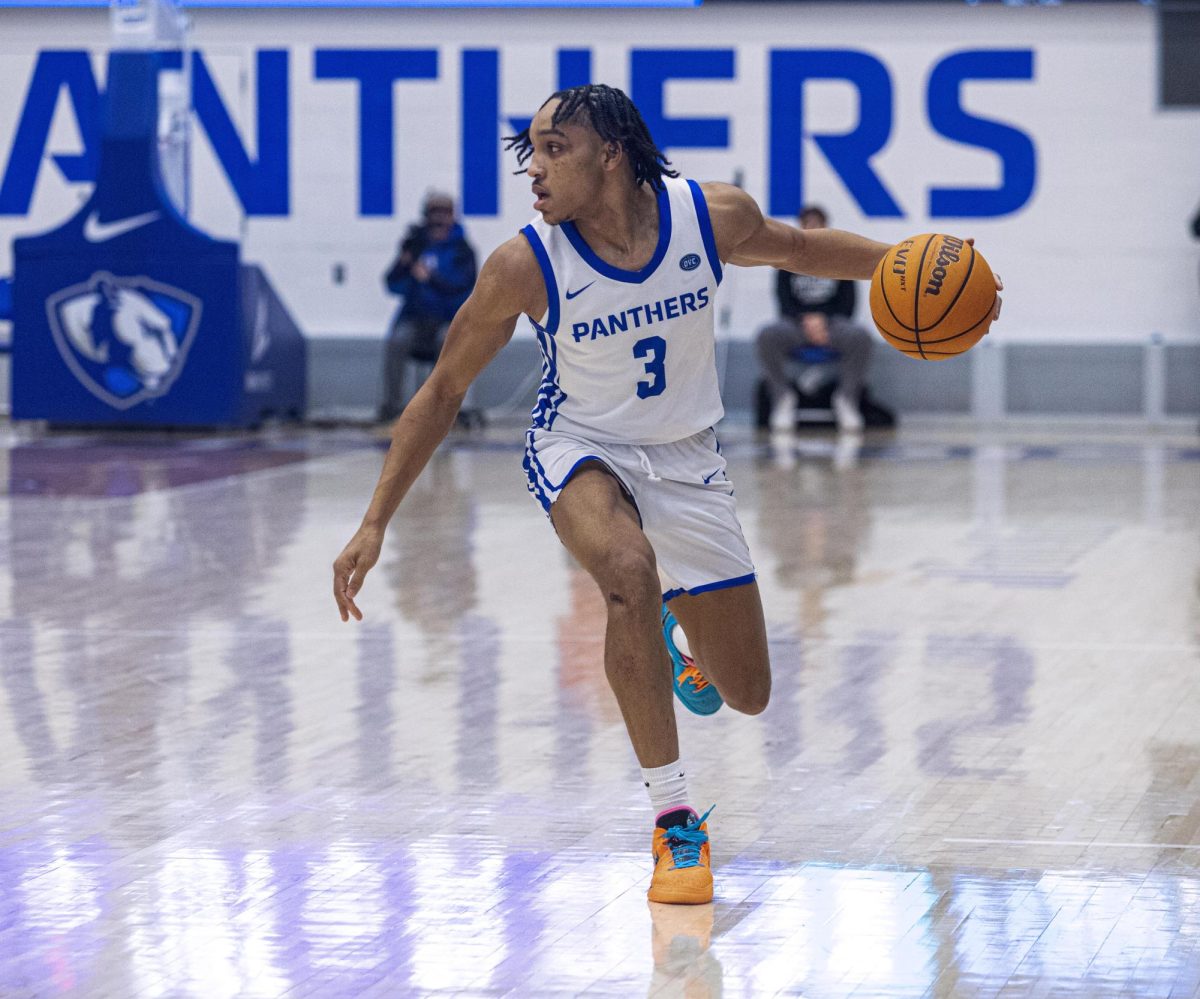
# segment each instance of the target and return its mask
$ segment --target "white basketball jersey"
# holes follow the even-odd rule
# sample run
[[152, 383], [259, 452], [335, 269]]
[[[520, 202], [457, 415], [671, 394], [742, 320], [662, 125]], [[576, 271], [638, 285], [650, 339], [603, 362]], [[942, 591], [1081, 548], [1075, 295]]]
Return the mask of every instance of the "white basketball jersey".
[[571, 221], [554, 227], [539, 219], [522, 229], [541, 267], [547, 290], [548, 312], [534, 325], [543, 354], [543, 378], [533, 416], [533, 427], [564, 431], [598, 441], [649, 444], [679, 441], [717, 423], [724, 414], [716, 373], [714, 331], [715, 297], [722, 273], [705, 199], [698, 183], [680, 178], [664, 178], [666, 189], [658, 194], [659, 240], [651, 261], [639, 271], [622, 270], [603, 261], [592, 251]]

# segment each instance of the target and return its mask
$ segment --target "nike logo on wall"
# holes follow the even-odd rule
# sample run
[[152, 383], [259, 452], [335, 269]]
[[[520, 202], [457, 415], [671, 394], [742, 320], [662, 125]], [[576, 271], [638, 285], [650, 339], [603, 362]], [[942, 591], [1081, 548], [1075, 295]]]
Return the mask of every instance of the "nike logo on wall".
[[565, 298], [571, 300], [581, 294], [594, 283], [594, 281], [574, 291], [567, 290]]
[[84, 238], [89, 242], [96, 243], [107, 241], [153, 222], [162, 215], [160, 211], [153, 211], [109, 222], [100, 222], [97, 211], [93, 211], [86, 218], [83, 229]]

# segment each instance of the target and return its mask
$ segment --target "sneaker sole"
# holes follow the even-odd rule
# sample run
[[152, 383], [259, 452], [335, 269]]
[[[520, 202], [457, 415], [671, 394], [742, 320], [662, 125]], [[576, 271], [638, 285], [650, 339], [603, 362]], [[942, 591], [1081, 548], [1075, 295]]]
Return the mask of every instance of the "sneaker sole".
[[706, 892], [695, 892], [689, 893], [665, 891], [658, 891], [652, 886], [647, 893], [649, 901], [667, 904], [675, 904], [694, 905], [705, 904], [713, 901], [713, 891], [711, 885]]

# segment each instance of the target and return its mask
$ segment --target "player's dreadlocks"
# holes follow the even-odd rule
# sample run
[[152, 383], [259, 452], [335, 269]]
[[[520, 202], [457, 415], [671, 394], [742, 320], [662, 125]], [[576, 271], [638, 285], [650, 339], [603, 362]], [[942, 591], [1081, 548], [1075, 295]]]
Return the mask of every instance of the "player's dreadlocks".
[[[648, 182], [653, 190], [658, 191], [664, 188], [663, 176], [677, 177], [679, 173], [669, 168], [670, 162], [656, 146], [638, 109], [622, 90], [602, 84], [588, 84], [555, 92], [545, 103], [557, 99], [561, 102], [552, 115], [552, 125], [575, 122], [583, 117], [604, 141], [620, 143], [632, 165], [637, 186]], [[524, 173], [524, 165], [534, 152], [528, 127], [517, 135], [505, 137], [505, 149], [516, 151], [518, 163], [523, 167], [515, 173]]]

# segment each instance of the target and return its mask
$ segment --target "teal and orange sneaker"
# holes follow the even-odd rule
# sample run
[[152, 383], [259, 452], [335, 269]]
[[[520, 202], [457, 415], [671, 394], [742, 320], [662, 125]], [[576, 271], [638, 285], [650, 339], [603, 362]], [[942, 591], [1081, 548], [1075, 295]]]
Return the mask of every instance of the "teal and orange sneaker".
[[703, 904], [713, 901], [713, 889], [709, 838], [706, 820], [712, 808], [700, 817], [691, 808], [679, 808], [660, 815], [653, 833], [652, 850], [655, 866], [648, 893], [649, 901], [672, 904]]
[[680, 626], [665, 603], [662, 612], [662, 623], [665, 642], [672, 662], [675, 694], [690, 711], [699, 715], [711, 715], [721, 708], [724, 702], [719, 692], [701, 672], [692, 658], [681, 651], [675, 639], [675, 631]]

